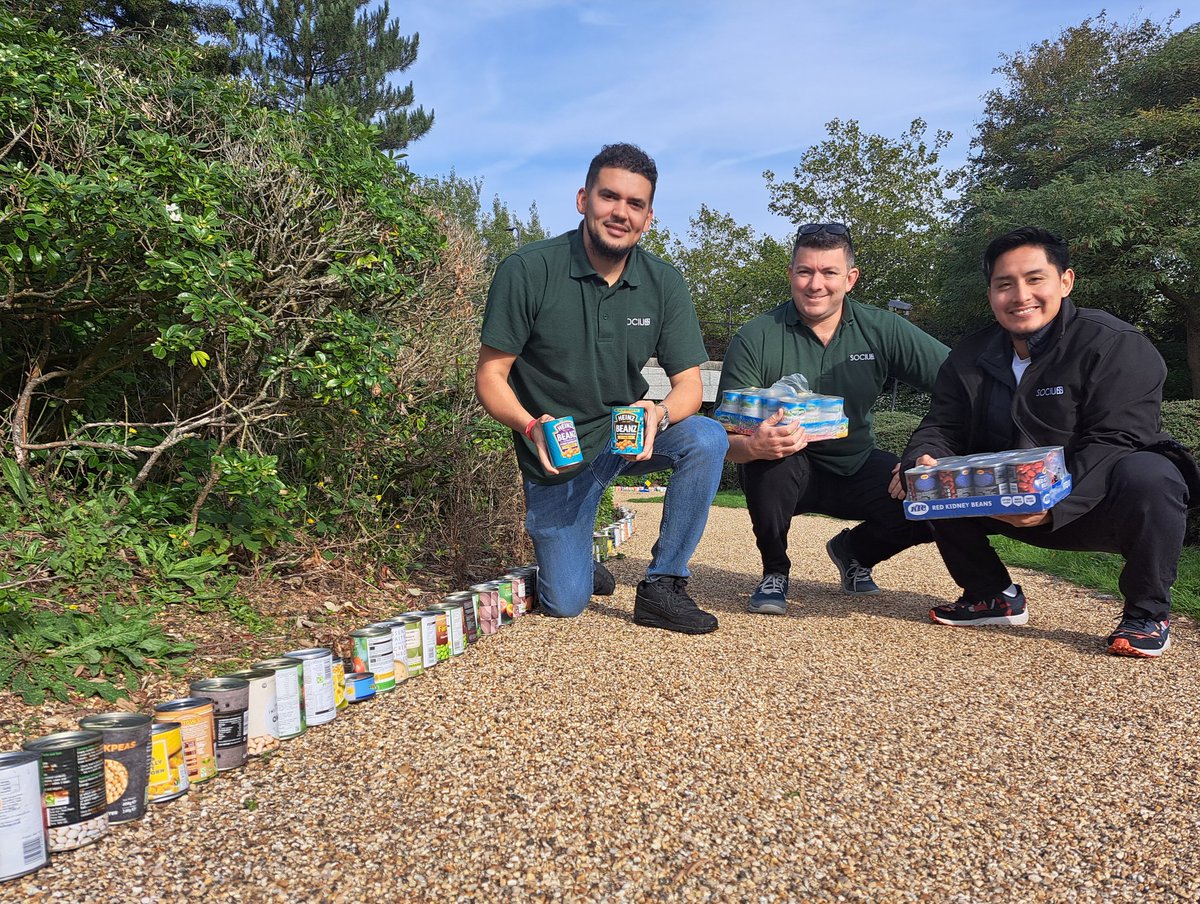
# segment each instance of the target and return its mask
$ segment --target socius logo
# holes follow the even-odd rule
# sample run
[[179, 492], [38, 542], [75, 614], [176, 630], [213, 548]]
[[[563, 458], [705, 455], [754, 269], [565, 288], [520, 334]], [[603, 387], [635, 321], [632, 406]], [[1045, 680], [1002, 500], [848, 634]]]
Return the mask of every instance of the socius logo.
[[928, 504], [921, 502], [913, 502], [908, 505], [907, 509], [909, 513], [915, 516], [920, 516], [926, 514], [929, 510]]
[[627, 325], [631, 327], [649, 327], [651, 324], [651, 318], [647, 317], [643, 318], [636, 318], [632, 317], [628, 318]]
[[1059, 386], [1038, 388], [1035, 392], [1035, 397], [1043, 397], [1063, 395], [1065, 391], [1063, 386]]
[[852, 362], [861, 361], [872, 361], [876, 360], [876, 356], [872, 353], [868, 352], [869, 353], [850, 354], [848, 360]]

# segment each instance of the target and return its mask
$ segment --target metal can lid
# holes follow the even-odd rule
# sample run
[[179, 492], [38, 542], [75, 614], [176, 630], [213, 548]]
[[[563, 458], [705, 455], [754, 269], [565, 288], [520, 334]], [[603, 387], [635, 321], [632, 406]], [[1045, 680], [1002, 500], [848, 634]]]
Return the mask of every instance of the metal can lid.
[[80, 720], [80, 727], [86, 730], [120, 729], [140, 728], [150, 724], [153, 720], [150, 716], [138, 713], [116, 712], [90, 715]]
[[178, 730], [182, 728], [182, 723], [174, 721], [155, 721], [152, 726], [152, 735], [158, 735]]
[[448, 602], [463, 603], [470, 601], [473, 595], [468, 591], [456, 591], [443, 596], [441, 601], [444, 603]]
[[294, 650], [285, 652], [284, 656], [289, 658], [304, 659], [315, 659], [319, 658], [332, 657], [332, 651], [327, 648], [306, 648], [304, 649]]
[[372, 672], [351, 672], [345, 676], [347, 681], [360, 681], [366, 679], [374, 680], [376, 675]]
[[359, 629], [350, 632], [348, 636], [355, 637], [365, 637], [363, 638], [375, 637], [390, 636], [391, 632], [391, 626], [378, 623]]
[[154, 713], [169, 712], [180, 712], [199, 708], [205, 706], [211, 706], [212, 702], [211, 698], [200, 696], [193, 696], [191, 697], [181, 698], [156, 705], [154, 708]]
[[479, 583], [471, 586], [469, 590], [476, 591], [488, 591], [498, 589], [497, 583], [493, 581]]
[[193, 693], [201, 696], [203, 692], [222, 691], [232, 691], [245, 689], [249, 687], [249, 680], [226, 676], [196, 680], [190, 683], [189, 688]]
[[252, 668], [260, 668], [275, 671], [286, 668], [296, 668], [303, 664], [302, 660], [294, 657], [277, 657], [252, 663]]
[[40, 762], [40, 755], [37, 751], [21, 750], [0, 752], [0, 767], [22, 765], [30, 763]]
[[102, 739], [100, 732], [87, 730], [57, 732], [28, 741], [22, 744], [22, 748], [27, 751], [48, 752], [71, 749], [100, 743]]
[[260, 668], [253, 668], [231, 673], [221, 677], [244, 679], [248, 681], [252, 681], [274, 676], [274, 672], [272, 669]]

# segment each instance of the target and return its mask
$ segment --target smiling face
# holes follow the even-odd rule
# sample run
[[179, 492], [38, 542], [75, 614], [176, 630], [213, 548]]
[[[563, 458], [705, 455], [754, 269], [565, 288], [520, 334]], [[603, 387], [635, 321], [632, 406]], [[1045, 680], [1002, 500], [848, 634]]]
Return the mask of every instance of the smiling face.
[[591, 188], [580, 188], [577, 195], [577, 209], [584, 217], [585, 246], [590, 256], [594, 255], [609, 261], [621, 261], [628, 255], [649, 226], [652, 216], [652, 201], [653, 187], [647, 178], [629, 171], [612, 167], [601, 167]]
[[1052, 321], [1060, 311], [1062, 299], [1069, 295], [1073, 286], [1074, 274], [1070, 268], [1060, 272], [1048, 258], [1045, 249], [1039, 245], [1022, 245], [1004, 253], [996, 259], [988, 285], [988, 298], [997, 321], [1012, 337], [1014, 342], [1024, 346], [1025, 340]]
[[793, 301], [802, 320], [810, 327], [836, 325], [840, 318], [845, 297], [857, 281], [859, 274], [858, 268], [848, 266], [846, 251], [840, 247], [827, 249], [798, 247], [788, 270]]

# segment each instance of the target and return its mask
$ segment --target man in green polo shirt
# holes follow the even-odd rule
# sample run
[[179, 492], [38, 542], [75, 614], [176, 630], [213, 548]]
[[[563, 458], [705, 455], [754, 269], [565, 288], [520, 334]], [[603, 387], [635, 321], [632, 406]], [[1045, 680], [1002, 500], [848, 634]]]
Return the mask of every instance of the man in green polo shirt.
[[927, 523], [907, 521], [901, 505], [889, 495], [889, 484], [899, 458], [876, 447], [871, 409], [889, 377], [929, 392], [949, 349], [897, 314], [850, 300], [847, 296], [858, 278], [850, 232], [842, 223], [806, 224], [799, 228], [789, 269], [792, 300], [744, 325], [732, 342], [723, 363], [720, 390], [770, 386], [788, 374], [803, 373], [812, 392], [844, 397], [849, 429], [847, 437], [808, 444], [799, 421], [782, 425], [783, 411], [776, 411], [751, 435], [730, 436], [729, 459], [742, 465], [742, 481], [763, 567], [763, 578], [750, 596], [749, 612], [784, 614], [790, 569], [787, 544], [792, 517], [806, 512], [863, 522], [832, 537], [825, 548], [840, 573], [842, 590], [854, 594], [878, 594], [871, 567], [906, 548], [933, 539]]
[[[690, 293], [677, 270], [636, 245], [651, 219], [657, 172], [654, 161], [634, 145], [606, 145], [591, 163], [576, 205], [584, 220], [575, 231], [525, 246], [501, 262], [488, 293], [476, 377], [476, 393], [491, 417], [511, 428], [522, 474], [527, 513], [525, 526], [534, 543], [539, 569], [539, 596], [544, 613], [565, 618], [580, 614], [593, 594], [613, 593], [614, 580], [607, 570], [591, 561], [594, 519], [603, 490], [618, 476], [672, 468], [659, 538], [635, 599], [634, 622], [694, 635], [715, 630], [718, 619], [698, 608], [687, 592], [689, 561], [703, 531], [720, 478], [727, 445], [724, 430], [713, 420], [695, 416], [703, 399], [699, 366], [707, 358]], [[645, 414], [645, 450], [637, 456], [616, 455], [611, 444], [611, 409], [616, 406], [638, 406]], [[540, 424], [566, 416], [573, 417], [583, 455], [582, 465], [555, 468]], [[652, 355], [666, 371], [672, 388], [661, 404], [643, 400], [648, 386], [640, 372]]]

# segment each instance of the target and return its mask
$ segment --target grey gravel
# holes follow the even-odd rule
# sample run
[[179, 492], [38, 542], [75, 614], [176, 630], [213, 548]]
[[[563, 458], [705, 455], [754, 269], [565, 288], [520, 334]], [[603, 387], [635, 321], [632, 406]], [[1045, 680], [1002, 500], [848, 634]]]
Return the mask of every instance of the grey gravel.
[[612, 567], [619, 589], [572, 622], [528, 617], [452, 661], [350, 710], [238, 773], [226, 773], [84, 849], [54, 856], [48, 868], [0, 886], [3, 901], [512, 901], [1200, 901], [1200, 807], [1193, 741], [1200, 733], [1197, 633], [1190, 621], [1176, 620], [1171, 651], [1158, 663], [1108, 657], [1101, 644], [1118, 614], [1116, 602], [1046, 577], [1020, 572], [1032, 615], [1026, 628], [955, 629], [928, 623], [927, 608], [958, 594], [931, 546], [914, 549], [874, 569], [883, 594], [863, 600], [842, 594], [823, 544], [845, 524], [824, 518], [798, 518], [791, 536], [794, 564], [787, 616], [750, 616], [743, 606], [759, 575], [748, 518], [742, 510], [715, 509], [694, 563], [693, 595], [722, 620], [716, 634], [689, 638], [632, 625], [633, 588], [645, 565], [661, 507], [640, 505], [638, 532]]

